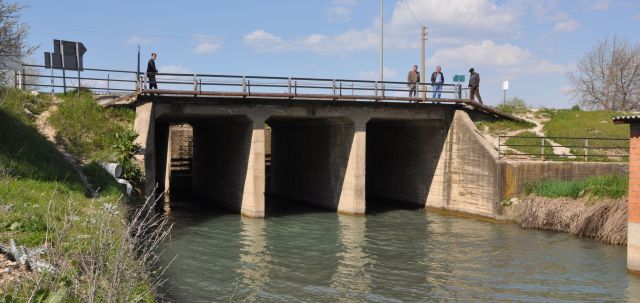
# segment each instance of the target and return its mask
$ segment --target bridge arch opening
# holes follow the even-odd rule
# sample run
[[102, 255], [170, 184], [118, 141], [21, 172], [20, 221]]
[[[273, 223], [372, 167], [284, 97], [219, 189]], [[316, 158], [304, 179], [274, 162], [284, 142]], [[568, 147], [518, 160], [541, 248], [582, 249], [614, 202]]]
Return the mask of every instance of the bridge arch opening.
[[442, 152], [447, 132], [447, 128], [443, 120], [411, 119], [389, 119], [373, 118], [367, 124], [366, 161], [366, 200], [368, 213], [396, 209], [424, 209], [435, 174], [438, 161]]
[[267, 215], [285, 212], [320, 210], [337, 211], [355, 130], [353, 121], [343, 117], [286, 117], [272, 116], [266, 121], [270, 128], [270, 165], [268, 169], [267, 194]]

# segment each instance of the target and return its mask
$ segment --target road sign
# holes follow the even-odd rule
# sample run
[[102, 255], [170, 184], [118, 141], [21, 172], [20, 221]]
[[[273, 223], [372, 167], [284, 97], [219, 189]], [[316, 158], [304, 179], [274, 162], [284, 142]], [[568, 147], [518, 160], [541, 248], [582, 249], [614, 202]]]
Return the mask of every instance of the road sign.
[[509, 88], [509, 81], [503, 81], [502, 89], [504, 90], [508, 90]]
[[85, 46], [80, 42], [57, 40], [53, 40], [54, 44], [54, 53], [44, 52], [45, 60], [45, 65], [47, 68], [83, 71], [83, 55], [87, 50]]
[[454, 82], [465, 82], [465, 75], [455, 75], [453, 79]]

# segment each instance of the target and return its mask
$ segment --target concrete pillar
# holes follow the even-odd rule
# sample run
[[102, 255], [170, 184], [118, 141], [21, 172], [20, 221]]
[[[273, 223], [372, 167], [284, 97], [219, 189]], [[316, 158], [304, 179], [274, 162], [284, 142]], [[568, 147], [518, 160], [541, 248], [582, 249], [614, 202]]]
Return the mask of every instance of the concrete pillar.
[[241, 214], [248, 217], [257, 218], [263, 218], [265, 215], [265, 129], [265, 119], [258, 117], [252, 117], [253, 125], [251, 137], [251, 141], [247, 166], [247, 171], [244, 184], [244, 188], [241, 209]]
[[154, 135], [155, 173], [155, 177], [154, 186], [157, 186], [156, 195], [158, 196], [165, 193], [168, 188], [168, 184], [165, 183], [167, 172], [167, 162], [170, 161], [170, 156], [168, 155], [170, 148], [169, 136], [170, 132], [170, 125], [167, 123], [159, 123], [155, 123]]
[[640, 123], [632, 123], [630, 126], [630, 147], [629, 170], [629, 182], [628, 205], [628, 232], [627, 255], [627, 265], [629, 270], [640, 275]]
[[365, 181], [366, 171], [366, 127], [367, 119], [359, 118], [354, 119], [354, 133], [349, 153], [349, 156], [341, 191], [338, 206], [338, 212], [343, 214], [356, 215], [364, 215], [366, 207], [365, 199], [366, 185]]
[[154, 193], [156, 177], [155, 172], [155, 145], [154, 141], [155, 137], [155, 123], [154, 106], [152, 102], [147, 102], [136, 107], [136, 117], [134, 123], [134, 128], [138, 136], [134, 142], [141, 147], [141, 154], [134, 156], [141, 167], [145, 175], [145, 184], [143, 190], [145, 197], [149, 197]]

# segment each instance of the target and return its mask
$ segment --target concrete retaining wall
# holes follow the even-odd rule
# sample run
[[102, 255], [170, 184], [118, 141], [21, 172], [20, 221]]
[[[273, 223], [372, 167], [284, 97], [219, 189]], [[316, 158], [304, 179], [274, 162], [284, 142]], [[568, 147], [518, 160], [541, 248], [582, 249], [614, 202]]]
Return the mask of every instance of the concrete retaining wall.
[[464, 111], [456, 111], [451, 123], [448, 128], [447, 136], [441, 153], [438, 162], [426, 203], [426, 207], [466, 213], [491, 218], [497, 217], [501, 191], [500, 186], [500, 178], [497, 152], [477, 133], [474, 123]]
[[547, 162], [533, 161], [516, 161], [500, 160], [494, 147], [478, 133], [474, 124], [468, 114], [462, 111], [456, 111], [450, 126], [427, 199], [427, 207], [465, 213], [500, 220], [508, 220], [509, 216], [501, 202], [505, 199], [522, 193], [527, 184], [545, 179], [576, 180], [598, 175], [610, 175], [615, 174], [624, 175], [628, 173], [628, 165], [624, 163]]

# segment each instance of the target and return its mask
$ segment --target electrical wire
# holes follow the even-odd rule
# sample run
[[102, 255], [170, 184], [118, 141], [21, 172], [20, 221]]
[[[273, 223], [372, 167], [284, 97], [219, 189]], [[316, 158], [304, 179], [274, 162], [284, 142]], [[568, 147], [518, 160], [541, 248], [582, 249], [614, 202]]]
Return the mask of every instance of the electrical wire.
[[[423, 27], [427, 27], [421, 22], [420, 22], [414, 13], [408, 0], [403, 0], [415, 22], [418, 24]], [[398, 0], [396, 1], [400, 1], [402, 0]]]

